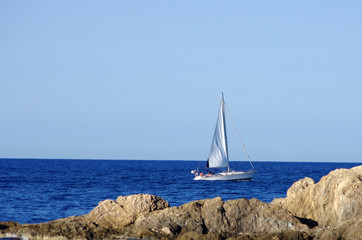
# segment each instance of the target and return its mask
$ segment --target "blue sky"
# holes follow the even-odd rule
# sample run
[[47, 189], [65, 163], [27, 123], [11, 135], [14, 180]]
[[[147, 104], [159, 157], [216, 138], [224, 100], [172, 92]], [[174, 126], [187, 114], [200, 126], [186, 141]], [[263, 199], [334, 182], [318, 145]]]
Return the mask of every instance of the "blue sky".
[[[254, 161], [335, 161], [362, 162], [362, 1], [109, 1], [30, 1], [2, 0], [0, 7], [0, 158], [156, 159], [201, 160], [208, 156], [220, 101], [220, 91], [224, 92], [226, 102], [251, 157]], [[241, 147], [228, 118], [230, 160], [245, 160]]]

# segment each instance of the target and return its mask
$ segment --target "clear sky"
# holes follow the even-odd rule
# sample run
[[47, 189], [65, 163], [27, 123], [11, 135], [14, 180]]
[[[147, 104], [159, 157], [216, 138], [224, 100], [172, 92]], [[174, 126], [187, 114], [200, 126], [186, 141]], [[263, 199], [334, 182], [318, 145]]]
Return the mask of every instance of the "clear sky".
[[[362, 162], [362, 1], [211, 1], [133, 1], [33, 1], [1, 0], [0, 8], [0, 158], [54, 158], [202, 160], [208, 157], [222, 91], [225, 95], [225, 100], [252, 160], [259, 161], [337, 161]], [[231, 122], [227, 119], [231, 160], [245, 159]]]

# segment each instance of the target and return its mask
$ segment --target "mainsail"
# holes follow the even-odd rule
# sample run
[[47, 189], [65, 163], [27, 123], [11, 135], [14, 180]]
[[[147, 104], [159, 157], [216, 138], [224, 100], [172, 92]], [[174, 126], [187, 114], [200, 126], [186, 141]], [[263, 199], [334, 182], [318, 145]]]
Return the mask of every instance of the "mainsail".
[[207, 167], [210, 168], [228, 168], [229, 166], [228, 155], [226, 130], [225, 121], [224, 102], [224, 98], [222, 93], [222, 96], [221, 103], [219, 111], [216, 125], [214, 135], [212, 142], [208, 161], [207, 162]]

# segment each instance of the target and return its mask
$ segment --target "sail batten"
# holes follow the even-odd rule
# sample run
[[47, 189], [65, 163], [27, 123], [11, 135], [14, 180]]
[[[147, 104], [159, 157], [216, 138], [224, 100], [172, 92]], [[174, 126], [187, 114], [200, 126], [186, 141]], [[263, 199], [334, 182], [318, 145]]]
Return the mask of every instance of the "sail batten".
[[217, 120], [214, 134], [211, 146], [210, 151], [208, 162], [208, 168], [229, 168], [228, 151], [227, 146], [225, 120], [224, 99], [222, 93], [222, 97], [219, 111]]

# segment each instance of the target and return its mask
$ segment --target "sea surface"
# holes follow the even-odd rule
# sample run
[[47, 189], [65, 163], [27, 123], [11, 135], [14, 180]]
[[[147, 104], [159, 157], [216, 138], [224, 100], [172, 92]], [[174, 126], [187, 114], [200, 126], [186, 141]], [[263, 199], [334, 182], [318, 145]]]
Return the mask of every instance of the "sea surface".
[[[270, 202], [275, 198], [285, 197], [287, 190], [294, 182], [307, 176], [317, 181], [332, 170], [339, 168], [350, 168], [362, 164], [360, 163], [282, 162], [253, 162], [254, 166], [258, 171], [253, 181], [193, 181], [193, 176], [190, 171], [204, 165], [199, 161], [168, 161], [146, 160], [72, 160], [38, 159], [0, 159], [0, 221], [15, 221], [21, 223], [39, 223], [70, 216], [87, 214], [102, 201], [106, 199], [111, 199], [115, 200], [118, 196], [142, 193], [154, 194], [161, 197], [169, 202], [171, 206], [179, 206], [190, 201], [220, 196], [225, 200], [243, 198], [256, 198], [265, 202]], [[231, 168], [247, 170], [251, 167], [248, 163], [237, 162], [231, 162]]]

